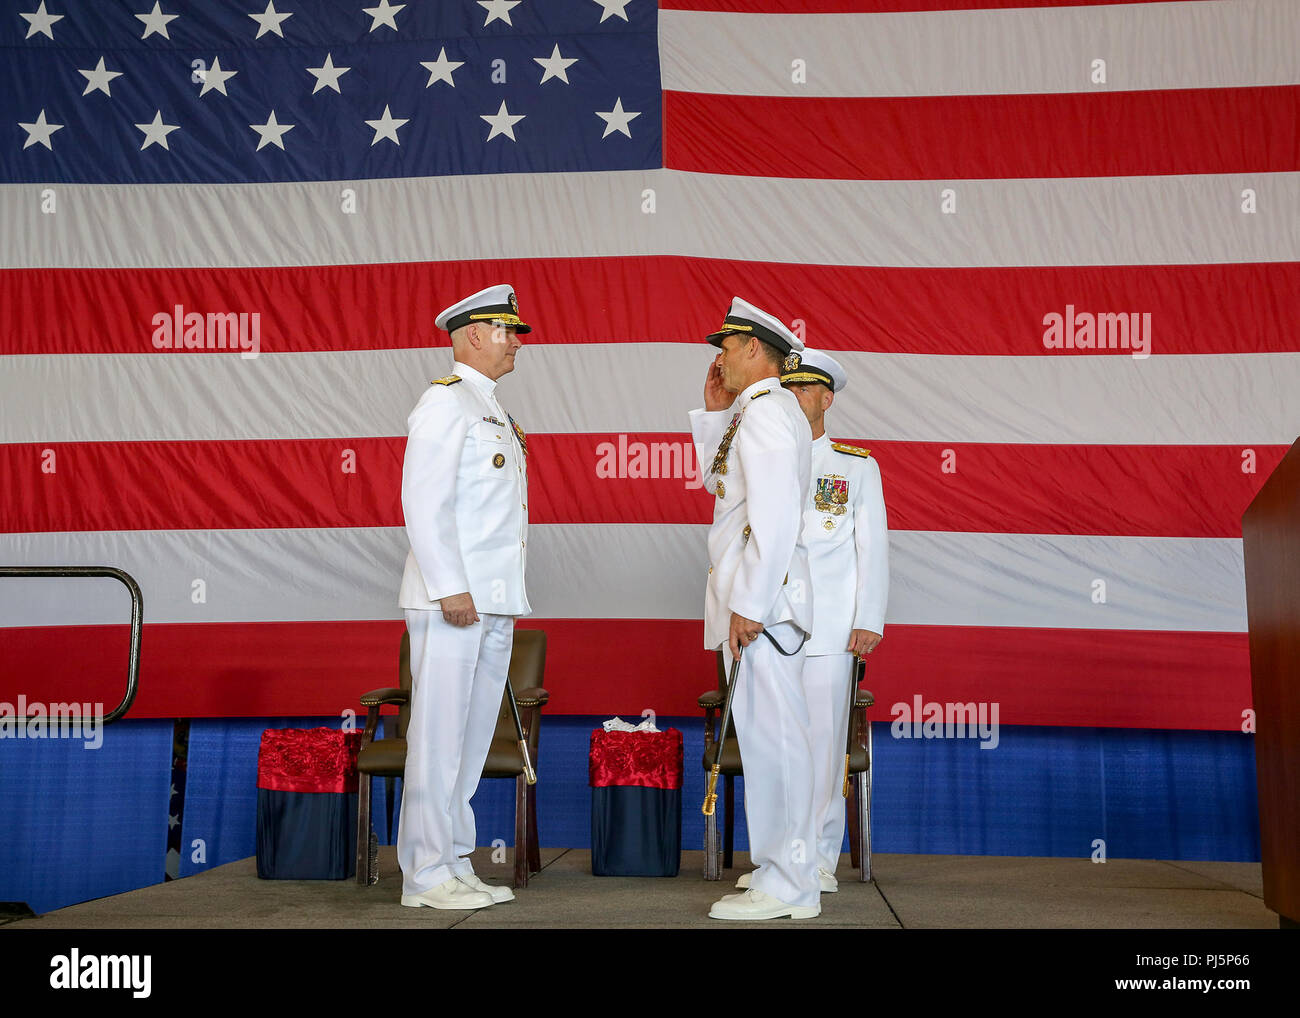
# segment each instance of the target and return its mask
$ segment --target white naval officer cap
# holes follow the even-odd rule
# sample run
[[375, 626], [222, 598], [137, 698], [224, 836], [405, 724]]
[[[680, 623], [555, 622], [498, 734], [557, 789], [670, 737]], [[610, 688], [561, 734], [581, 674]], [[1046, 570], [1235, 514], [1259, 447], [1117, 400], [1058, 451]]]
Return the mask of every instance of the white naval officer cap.
[[787, 356], [780, 380], [782, 385], [805, 383], [822, 383], [838, 394], [847, 384], [847, 376], [843, 368], [835, 359], [825, 352], [805, 347], [802, 352], [794, 352]]
[[706, 337], [707, 341], [715, 346], [721, 347], [723, 338], [730, 334], [739, 334], [746, 337], [755, 336], [777, 348], [784, 354], [805, 349], [803, 342], [778, 319], [738, 297], [734, 297], [720, 330]]
[[519, 318], [517, 300], [513, 287], [508, 284], [498, 284], [484, 289], [459, 301], [441, 312], [435, 320], [436, 327], [450, 332], [474, 322], [497, 323], [514, 327], [517, 333], [526, 334], [532, 329]]

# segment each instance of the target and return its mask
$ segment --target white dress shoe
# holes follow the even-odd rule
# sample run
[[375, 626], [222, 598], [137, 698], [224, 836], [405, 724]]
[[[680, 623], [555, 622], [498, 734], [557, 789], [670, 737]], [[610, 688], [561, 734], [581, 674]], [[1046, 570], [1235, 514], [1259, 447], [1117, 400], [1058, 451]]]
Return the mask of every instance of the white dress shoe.
[[[821, 893], [835, 893], [838, 889], [838, 880], [826, 870], [819, 868], [818, 873]], [[752, 872], [742, 875], [737, 881], [735, 887], [747, 890], [751, 884]]]
[[710, 918], [729, 920], [762, 920], [788, 917], [794, 919], [814, 918], [820, 914], [820, 905], [806, 906], [791, 905], [780, 901], [757, 890], [752, 889], [740, 895], [729, 895], [714, 903], [709, 913]]
[[402, 894], [401, 904], [410, 907], [419, 907], [424, 906], [438, 909], [467, 910], [489, 907], [494, 903], [491, 894], [474, 890], [456, 878], [425, 891], [414, 895]]
[[515, 900], [515, 895], [510, 887], [487, 884], [472, 873], [456, 878], [472, 890], [488, 894], [494, 903], [501, 903]]

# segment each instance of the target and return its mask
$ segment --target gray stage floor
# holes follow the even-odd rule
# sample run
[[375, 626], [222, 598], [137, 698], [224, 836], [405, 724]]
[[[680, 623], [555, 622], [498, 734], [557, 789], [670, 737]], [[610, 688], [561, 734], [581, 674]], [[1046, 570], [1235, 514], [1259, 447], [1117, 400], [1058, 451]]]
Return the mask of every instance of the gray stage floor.
[[[743, 852], [721, 882], [707, 883], [701, 877], [702, 852], [684, 852], [682, 872], [676, 879], [593, 878], [588, 851], [542, 849], [543, 869], [512, 902], [471, 913], [402, 907], [394, 846], [380, 846], [381, 882], [367, 889], [349, 881], [259, 881], [252, 858], [217, 867], [199, 875], [77, 905], [7, 924], [4, 929], [408, 928], [415, 926], [465, 929], [547, 927], [667, 928], [800, 927], [895, 929], [904, 928], [1277, 928], [1277, 916], [1264, 906], [1260, 864], [1113, 859], [1101, 865], [1084, 859], [877, 854], [871, 883], [859, 883], [844, 856], [839, 871], [840, 891], [822, 896], [822, 914], [814, 920], [726, 923], [707, 919], [708, 908], [749, 867]], [[489, 862], [486, 850], [474, 859], [476, 872], [491, 883], [508, 883], [509, 868]]]

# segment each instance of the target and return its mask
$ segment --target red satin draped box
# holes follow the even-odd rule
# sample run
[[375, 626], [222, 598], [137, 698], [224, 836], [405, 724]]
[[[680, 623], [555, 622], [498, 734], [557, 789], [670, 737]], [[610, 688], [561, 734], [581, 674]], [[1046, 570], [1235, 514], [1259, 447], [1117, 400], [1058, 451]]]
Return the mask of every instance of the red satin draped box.
[[343, 731], [321, 727], [314, 729], [270, 729], [263, 732], [258, 757], [258, 788], [286, 792], [329, 793], [357, 792], [358, 778], [356, 763], [362, 736], [361, 731]]
[[589, 768], [590, 785], [594, 788], [617, 786], [630, 786], [663, 789], [681, 789], [683, 766], [683, 740], [680, 730], [671, 728], [658, 733], [593, 730], [591, 737]]

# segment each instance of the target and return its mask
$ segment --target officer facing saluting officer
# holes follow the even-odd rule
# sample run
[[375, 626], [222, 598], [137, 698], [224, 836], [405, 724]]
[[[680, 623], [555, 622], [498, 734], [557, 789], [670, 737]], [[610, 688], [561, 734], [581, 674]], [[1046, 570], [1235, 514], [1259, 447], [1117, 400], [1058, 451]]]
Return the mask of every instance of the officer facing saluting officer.
[[513, 645], [515, 617], [531, 613], [524, 587], [527, 524], [526, 437], [495, 398], [497, 379], [513, 370], [522, 334], [532, 331], [519, 317], [516, 297], [511, 286], [498, 284], [464, 299], [437, 315], [436, 327], [449, 331], [455, 359], [452, 374], [433, 380], [410, 415], [402, 478], [402, 505], [410, 547], [399, 595], [410, 636], [412, 691], [397, 854], [403, 874], [402, 905], [451, 909], [474, 909], [513, 899], [511, 888], [484, 884], [475, 874], [468, 857], [477, 843], [471, 800], [485, 764], [501, 703]]
[[784, 358], [804, 344], [777, 318], [736, 297], [720, 329], [706, 339], [722, 349], [707, 372], [704, 409], [690, 412], [692, 431], [707, 490], [715, 496], [713, 521], [708, 536], [709, 571], [706, 588], [704, 648], [725, 648], [728, 669], [736, 655], [742, 656], [733, 699], [733, 719], [745, 767], [745, 802], [751, 857], [757, 865], [749, 891], [722, 897], [708, 913], [716, 919], [814, 918], [820, 911], [813, 812], [813, 757], [809, 711], [802, 680], [804, 644], [812, 625], [812, 595], [807, 553], [801, 535], [803, 508], [810, 494], [811, 429], [794, 395], [779, 385]]

